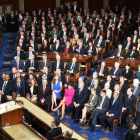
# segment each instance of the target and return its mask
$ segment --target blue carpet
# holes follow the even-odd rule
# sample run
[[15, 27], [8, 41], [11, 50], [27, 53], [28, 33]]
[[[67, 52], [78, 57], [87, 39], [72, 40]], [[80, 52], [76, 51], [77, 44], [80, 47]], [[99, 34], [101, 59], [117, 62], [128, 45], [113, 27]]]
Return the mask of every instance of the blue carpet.
[[[15, 46], [17, 33], [3, 33], [2, 37], [2, 41], [0, 53], [0, 80], [1, 78], [1, 74], [4, 72], [8, 74], [10, 74], [10, 73], [12, 66], [13, 53], [15, 49]], [[8, 58], [7, 56], [8, 54]]]
[[[108, 138], [108, 140], [124, 140], [125, 138], [125, 132], [129, 129], [131, 128], [127, 127], [121, 128], [119, 126], [115, 126], [115, 128], [114, 132], [112, 132], [106, 133], [102, 131], [102, 127], [98, 126], [100, 127], [95, 127], [94, 131], [92, 132], [90, 132], [88, 128], [82, 128], [80, 123], [74, 123], [72, 119], [67, 117], [69, 114], [67, 110], [66, 109], [65, 117], [60, 121], [62, 122], [66, 125], [73, 129], [74, 130], [78, 133], [86, 138], [86, 139], [91, 140], [91, 139], [98, 140], [102, 138]], [[55, 117], [60, 118], [60, 114], [59, 117], [56, 112], [51, 112], [51, 116], [52, 115]], [[132, 121], [133, 123], [133, 120]]]

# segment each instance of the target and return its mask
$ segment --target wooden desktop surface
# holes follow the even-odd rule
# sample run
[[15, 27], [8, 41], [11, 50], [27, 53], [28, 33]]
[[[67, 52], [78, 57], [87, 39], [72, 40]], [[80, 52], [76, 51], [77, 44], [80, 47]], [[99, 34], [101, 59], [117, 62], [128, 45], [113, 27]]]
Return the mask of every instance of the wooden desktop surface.
[[40, 138], [34, 133], [24, 125], [22, 124], [16, 124], [18, 125], [13, 125], [9, 127], [11, 128], [7, 128], [3, 127], [2, 129], [15, 140], [41, 140], [41, 138]]
[[[41, 121], [45, 123], [49, 126], [50, 126], [51, 129], [51, 122], [53, 119], [53, 117], [49, 114], [43, 110], [41, 109], [37, 106], [26, 99], [27, 98], [21, 97], [17, 97], [17, 100], [22, 100], [24, 103], [24, 107], [30, 112], [40, 119]], [[71, 137], [76, 138], [79, 140], [86, 140], [81, 136], [79, 135], [81, 134], [79, 134], [74, 131], [73, 134], [73, 136]], [[68, 128], [71, 129], [62, 123], [60, 123], [60, 127], [61, 127], [63, 132], [65, 132]], [[11, 96], [8, 96], [8, 98], [11, 98]]]

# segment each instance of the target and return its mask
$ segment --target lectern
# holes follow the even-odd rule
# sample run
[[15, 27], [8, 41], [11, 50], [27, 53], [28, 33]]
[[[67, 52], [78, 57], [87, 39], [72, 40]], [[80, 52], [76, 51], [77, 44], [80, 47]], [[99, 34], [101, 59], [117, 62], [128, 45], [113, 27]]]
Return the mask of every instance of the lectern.
[[11, 125], [19, 124], [23, 122], [23, 108], [22, 108], [13, 101], [9, 101], [11, 102], [7, 102], [7, 103], [2, 105], [2, 106], [0, 104], [0, 110], [4, 108], [1, 108], [4, 107], [8, 105], [10, 108], [8, 109], [4, 112], [0, 114], [0, 126], [2, 127], [6, 127], [4, 126], [8, 123], [11, 127]]

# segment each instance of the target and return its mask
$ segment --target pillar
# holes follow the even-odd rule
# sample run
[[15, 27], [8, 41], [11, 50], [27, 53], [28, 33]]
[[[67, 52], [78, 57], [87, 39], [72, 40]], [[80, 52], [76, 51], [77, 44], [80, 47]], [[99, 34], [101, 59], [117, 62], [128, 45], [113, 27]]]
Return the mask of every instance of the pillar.
[[109, 0], [103, 0], [103, 7], [104, 9], [109, 6]]
[[88, 0], [84, 0], [84, 9], [88, 9]]
[[56, 0], [56, 8], [59, 8], [60, 6], [60, 0]]
[[24, 10], [24, 0], [19, 0], [19, 10], [22, 11]]

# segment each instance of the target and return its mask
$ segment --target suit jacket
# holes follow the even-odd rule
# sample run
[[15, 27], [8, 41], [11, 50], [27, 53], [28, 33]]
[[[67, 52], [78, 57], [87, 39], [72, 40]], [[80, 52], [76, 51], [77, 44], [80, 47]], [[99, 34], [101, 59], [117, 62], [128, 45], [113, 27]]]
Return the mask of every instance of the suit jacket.
[[[140, 99], [140, 86], [138, 86], [137, 91], [136, 89], [135, 95], [137, 99]], [[134, 90], [134, 87], [133, 88]]]
[[[75, 54], [84, 54], [85, 52], [85, 47], [83, 45], [80, 49], [80, 53], [79, 51], [79, 46], [77, 46], [76, 49], [75, 48]], [[78, 51], [76, 51], [77, 50], [78, 48]]]
[[[128, 47], [128, 49], [132, 49], [132, 44], [131, 41]], [[124, 45], [124, 49], [126, 49], [127, 45], [128, 42], [125, 42]]]
[[[24, 72], [24, 64], [20, 59], [19, 61], [19, 70], [23, 70]], [[17, 62], [15, 60], [13, 63], [13, 67], [16, 67], [17, 69]]]
[[25, 85], [24, 85], [22, 81], [20, 83], [20, 87], [18, 91], [17, 82], [15, 82], [13, 83], [13, 87], [12, 92], [17, 92], [17, 94], [19, 94], [22, 98], [24, 95]]
[[132, 94], [130, 98], [129, 99], [128, 101], [128, 95], [126, 96], [124, 102], [124, 107], [127, 108], [125, 109], [129, 111], [129, 114], [134, 115], [135, 111], [136, 100], [137, 100], [135, 95]]
[[[116, 118], [119, 119], [120, 116], [120, 114], [122, 110], [122, 106], [123, 106], [122, 100], [119, 98], [116, 99], [115, 103], [113, 104], [114, 98], [111, 99], [110, 103], [109, 103], [109, 107], [108, 109], [107, 112], [109, 112], [109, 114], [114, 114], [114, 115]], [[113, 104], [113, 105], [112, 104]]]
[[[61, 69], [62, 72], [64, 69], [64, 63], [61, 61], [60, 60], [58, 68]], [[52, 70], [55, 71], [57, 70], [57, 61], [54, 61], [52, 65], [53, 65]]]
[[26, 123], [30, 124], [30, 115], [27, 109], [24, 108], [23, 110], [24, 120]]
[[[20, 60], [24, 60], [24, 55], [25, 57], [24, 52], [24, 51], [20, 51]], [[14, 57], [17, 56], [17, 51], [14, 51], [13, 55]]]
[[[73, 73], [77, 73], [79, 70], [79, 64], [77, 63], [75, 63], [73, 71]], [[72, 62], [68, 62], [66, 69], [66, 71], [71, 69]]]
[[[80, 8], [77, 4], [76, 11], [78, 11], [79, 13], [80, 9]], [[74, 4], [71, 8], [73, 10], [71, 10], [73, 14], [74, 12]]]
[[93, 111], [96, 106], [98, 101], [98, 95], [95, 95], [93, 101], [92, 99], [93, 95], [91, 94], [89, 98], [88, 103], [90, 108], [93, 108]]
[[138, 59], [139, 57], [139, 51], [135, 50], [132, 55], [133, 56], [130, 56], [132, 52], [132, 50], [129, 50], [127, 54], [126, 58], [131, 58]]
[[[50, 44], [55, 44], [57, 42], [55, 41], [54, 43], [54, 39], [53, 36], [50, 40]], [[60, 39], [58, 38], [58, 36], [56, 40]]]
[[[122, 69], [120, 68], [119, 67], [115, 74], [115, 75], [118, 79], [122, 74]], [[116, 68], [112, 68], [111, 73], [109, 74], [114, 75], [115, 69]]]
[[[32, 67], [31, 64], [31, 60], [29, 58], [26, 62], [26, 66], [27, 72], [29, 68]], [[34, 71], [38, 70], [38, 62], [35, 58], [34, 61], [34, 69], [35, 67]]]
[[60, 79], [62, 83], [62, 85], [68, 84], [67, 83], [66, 78], [64, 74], [63, 75], [61, 72]]
[[[106, 47], [105, 46], [105, 41], [103, 39], [100, 44], [100, 48]], [[95, 40], [94, 45], [95, 46], [97, 46], [99, 41], [100, 40]]]
[[129, 70], [127, 74], [125, 68], [122, 72], [122, 76], [124, 76], [127, 80], [131, 80], [133, 77], [133, 71], [131, 70]]
[[110, 34], [107, 39], [107, 34], [104, 35], [104, 40], [108, 40], [112, 41], [112, 35]]
[[7, 96], [4, 94], [2, 94], [0, 101], [0, 103], [4, 103], [7, 102]]
[[[47, 66], [49, 71], [50, 70], [52, 69], [52, 65], [50, 60], [47, 60], [46, 64], [46, 68]], [[44, 61], [42, 59], [39, 63], [39, 70], [42, 70], [44, 67]]]
[[[34, 50], [37, 51], [38, 51], [38, 45], [37, 47], [36, 43], [34, 43]], [[31, 45], [30, 43], [29, 46]]]
[[[33, 95], [36, 95], [38, 92], [38, 86], [34, 86], [33, 89]], [[31, 86], [29, 86], [27, 90], [27, 94], [28, 92], [31, 96], [31, 89], [30, 91]]]
[[78, 104], [83, 105], [87, 102], [88, 98], [88, 92], [87, 88], [83, 88], [79, 96], [79, 89], [80, 88], [76, 89], [75, 96], [74, 94], [73, 102], [80, 103]]
[[62, 130], [61, 127], [56, 127], [58, 128], [53, 128], [48, 132], [46, 138], [48, 139], [46, 140], [51, 140], [55, 137], [61, 134], [62, 134]]
[[[121, 89], [120, 90], [120, 98], [123, 98], [121, 97], [127, 95], [128, 84], [126, 80], [123, 84]], [[121, 83], [118, 84], [121, 85]]]
[[93, 41], [91, 39], [90, 37], [86, 42], [86, 39], [83, 39], [83, 45], [87, 45], [86, 46], [90, 44], [88, 43]]
[[[103, 72], [104, 76], [107, 76], [108, 75], [108, 71], [109, 71], [107, 67], [104, 67]], [[98, 67], [97, 70], [98, 73], [100, 73], [101, 67]]]
[[94, 33], [93, 38], [94, 39], [98, 40], [100, 35], [102, 34], [97, 35], [97, 33]]
[[[26, 51], [25, 58], [26, 60], [29, 59], [29, 51]], [[36, 52], [34, 51], [32, 51], [32, 53], [36, 58]]]
[[[120, 57], [126, 58], [125, 57], [125, 50], [122, 49], [120, 53]], [[118, 48], [116, 48], [114, 54], [113, 52], [113, 56], [115, 56], [115, 58], [118, 58], [117, 53], [118, 55]]]
[[[68, 54], [72, 54], [73, 53], [73, 49], [72, 46], [70, 46], [68, 52]], [[64, 54], [66, 50], [66, 46], [65, 45], [62, 49], [62, 51]]]
[[[8, 81], [6, 85], [4, 95], [6, 96], [7, 95], [11, 95], [12, 93], [12, 82], [10, 81]], [[2, 79], [0, 86], [1, 87], [3, 87], [4, 81]]]
[[[109, 99], [106, 95], [102, 105], [102, 111], [105, 111], [103, 112], [107, 111], [107, 110], [109, 106]], [[100, 106], [102, 99], [102, 97], [99, 97], [97, 105], [97, 107]]]
[[35, 40], [34, 41], [34, 44], [38, 44], [38, 40], [35, 36], [34, 39], [33, 39], [31, 36], [29, 40], [31, 39]]
[[[93, 56], [97, 54], [96, 49], [93, 45], [92, 47], [92, 50], [91, 55], [93, 55]], [[88, 46], [85, 51], [85, 52], [88, 56], [89, 52], [88, 52], [90, 48], [89, 46]]]
[[40, 85], [38, 88], [38, 93], [37, 98], [38, 96], [37, 100], [38, 104], [41, 104], [41, 99], [44, 98], [45, 100], [46, 105], [47, 104], [51, 102], [51, 90], [50, 85], [46, 84], [48, 85], [46, 85], [45, 94], [43, 94], [43, 85]]
[[50, 47], [48, 43], [48, 45], [42, 44], [40, 50], [41, 52], [45, 52], [44, 51], [48, 53], [50, 52]]
[[[110, 88], [109, 89], [113, 91], [114, 91], [114, 88], [115, 84], [113, 80], [111, 80], [110, 83]], [[103, 81], [102, 88], [102, 90], [107, 82], [107, 80], [105, 80], [106, 81]]]
[[[134, 35], [132, 35], [131, 37], [131, 41], [133, 44]], [[137, 43], [138, 38], [139, 38], [137, 34], [136, 41], [135, 43]]]
[[54, 44], [52, 48], [52, 53], [58, 52], [59, 53], [63, 52], [62, 51], [62, 47], [59, 43], [57, 50], [56, 48], [56, 44]]

